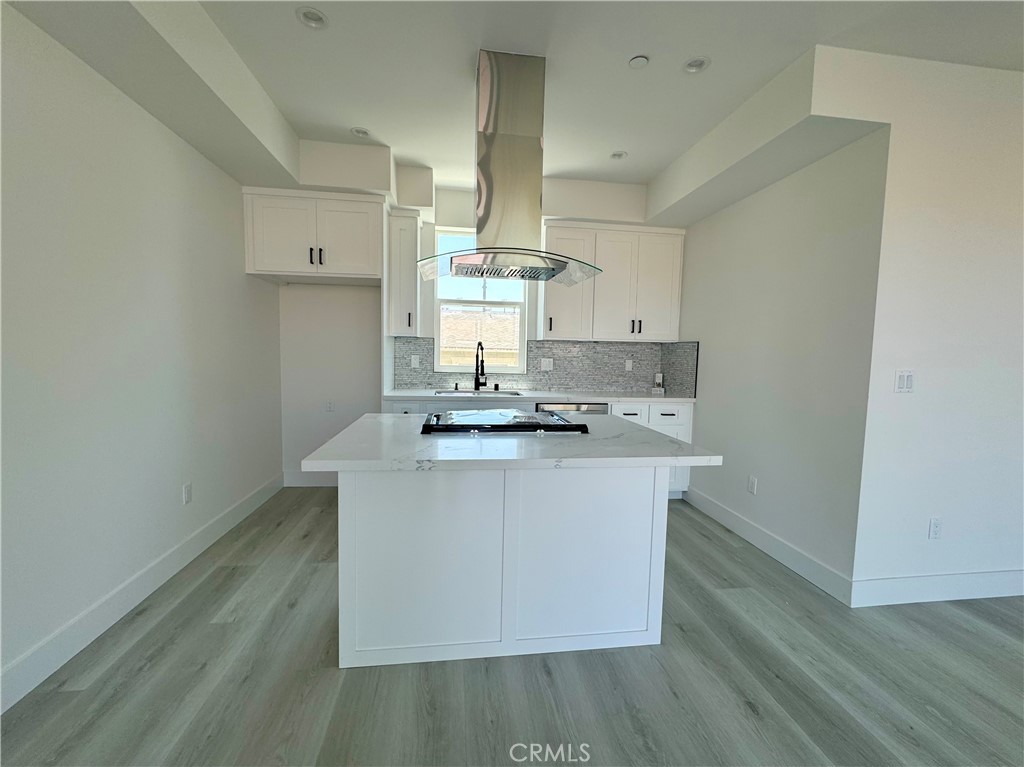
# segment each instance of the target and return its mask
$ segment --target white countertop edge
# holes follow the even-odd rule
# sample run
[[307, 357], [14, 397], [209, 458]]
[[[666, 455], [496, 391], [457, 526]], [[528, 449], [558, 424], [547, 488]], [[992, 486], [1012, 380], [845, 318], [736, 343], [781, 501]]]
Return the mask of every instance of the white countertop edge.
[[463, 460], [386, 461], [330, 460], [302, 460], [301, 470], [305, 472], [356, 472], [379, 471], [445, 471], [474, 469], [485, 470], [554, 469], [571, 468], [630, 468], [719, 466], [723, 464], [723, 456], [687, 456], [683, 457], [602, 457], [550, 459], [488, 459], [478, 458]]
[[[468, 390], [465, 399], [478, 399], [485, 402], [494, 400], [530, 402], [606, 402], [610, 403], [651, 401], [652, 402], [695, 403], [697, 399], [639, 392], [577, 392], [555, 391], [518, 390], [521, 394], [504, 397], [497, 395], [486, 395], [479, 398]], [[383, 393], [382, 398], [386, 401], [436, 401], [459, 400], [458, 395], [436, 395], [433, 389], [393, 389]]]

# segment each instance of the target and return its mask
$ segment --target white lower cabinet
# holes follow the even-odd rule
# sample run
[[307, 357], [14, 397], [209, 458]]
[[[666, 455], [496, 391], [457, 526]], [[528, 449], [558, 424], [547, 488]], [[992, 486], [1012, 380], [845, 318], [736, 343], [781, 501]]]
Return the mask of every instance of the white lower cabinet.
[[[651, 402], [649, 403], [615, 403], [611, 405], [611, 413], [619, 417], [639, 423], [663, 434], [688, 443], [692, 441], [693, 403], [667, 403]], [[670, 474], [670, 492], [682, 492], [688, 490], [690, 471], [690, 467], [672, 467]]]
[[611, 405], [611, 414], [646, 425], [648, 424], [650, 406], [646, 404], [616, 403]]

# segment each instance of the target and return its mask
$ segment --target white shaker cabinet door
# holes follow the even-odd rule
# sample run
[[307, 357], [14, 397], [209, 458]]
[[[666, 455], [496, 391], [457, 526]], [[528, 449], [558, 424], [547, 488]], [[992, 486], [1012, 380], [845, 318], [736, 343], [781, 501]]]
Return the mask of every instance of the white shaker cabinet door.
[[650, 342], [678, 341], [682, 261], [682, 239], [676, 235], [640, 234], [636, 278], [636, 313], [637, 327], [636, 340]]
[[252, 243], [253, 267], [256, 271], [269, 272], [316, 272], [318, 268], [316, 250], [317, 232], [316, 200], [306, 198], [262, 196], [253, 196], [252, 201]]
[[323, 262], [318, 271], [327, 274], [380, 277], [382, 272], [383, 250], [383, 208], [378, 204], [345, 200], [321, 199], [316, 201], [316, 215], [318, 247], [323, 249]]
[[390, 334], [394, 336], [414, 336], [418, 334], [418, 304], [417, 295], [418, 279], [417, 264], [419, 239], [418, 219], [410, 216], [391, 216], [389, 224], [389, 240], [388, 244], [390, 271], [389, 272]]
[[[577, 340], [588, 340], [592, 339], [594, 287], [594, 279], [589, 279], [570, 287], [563, 286], [551, 281], [543, 283], [544, 296], [541, 333], [542, 339]], [[586, 229], [565, 227], [548, 227], [546, 231], [546, 250], [587, 263], [594, 263], [595, 231]]]
[[613, 231], [598, 231], [596, 235], [595, 264], [603, 271], [593, 278], [594, 288], [593, 340], [636, 340], [636, 282], [639, 235], [633, 233]]

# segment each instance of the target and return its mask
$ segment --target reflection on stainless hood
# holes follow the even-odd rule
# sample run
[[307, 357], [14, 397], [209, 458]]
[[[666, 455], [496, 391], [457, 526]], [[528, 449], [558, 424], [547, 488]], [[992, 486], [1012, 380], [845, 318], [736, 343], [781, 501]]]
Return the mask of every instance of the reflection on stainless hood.
[[477, 170], [476, 195], [477, 247], [473, 250], [442, 254], [420, 260], [420, 272], [426, 280], [442, 275], [535, 280], [553, 280], [569, 286], [600, 272], [595, 266], [541, 250], [541, 205], [543, 170], [543, 126], [545, 58], [480, 50], [477, 83]]

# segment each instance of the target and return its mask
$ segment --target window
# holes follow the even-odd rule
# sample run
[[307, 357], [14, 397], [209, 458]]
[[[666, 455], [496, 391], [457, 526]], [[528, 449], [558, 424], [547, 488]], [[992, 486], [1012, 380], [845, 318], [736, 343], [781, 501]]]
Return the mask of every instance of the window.
[[[481, 341], [485, 349], [486, 369], [489, 374], [526, 373], [526, 324], [527, 320], [525, 283], [520, 280], [486, 279], [442, 276], [437, 278], [435, 322], [435, 371], [452, 372], [474, 372], [476, 342]], [[437, 229], [437, 253], [475, 248], [475, 233], [470, 231]]]

